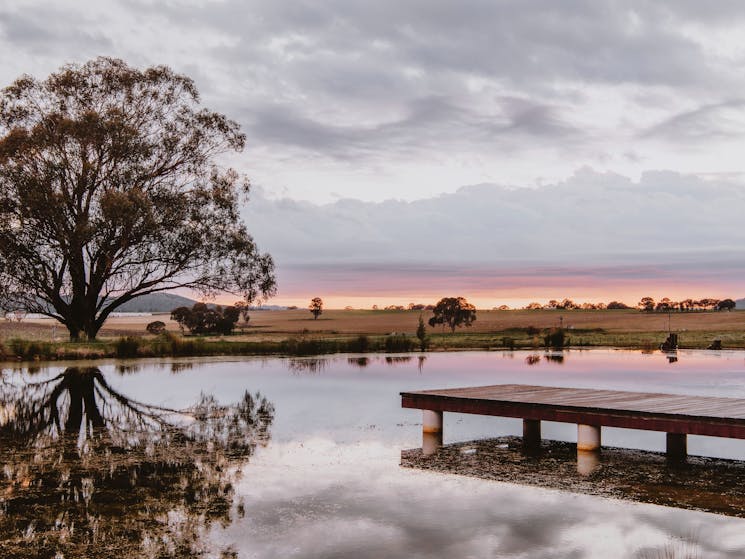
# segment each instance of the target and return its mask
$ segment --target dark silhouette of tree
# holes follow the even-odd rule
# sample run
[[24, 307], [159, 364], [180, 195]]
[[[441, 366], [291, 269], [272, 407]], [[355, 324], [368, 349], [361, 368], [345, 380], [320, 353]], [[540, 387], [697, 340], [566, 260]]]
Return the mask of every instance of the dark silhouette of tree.
[[649, 297], [643, 297], [638, 304], [638, 309], [649, 312], [653, 311], [655, 307], [655, 302], [653, 298]]
[[166, 324], [161, 321], [154, 321], [147, 324], [146, 329], [148, 333], [157, 335], [162, 334], [166, 331]]
[[608, 303], [606, 308], [609, 310], [618, 310], [629, 309], [630, 307], [622, 302], [616, 301], [612, 301]]
[[0, 415], [0, 457], [6, 473], [0, 480], [3, 513], [0, 517], [0, 557], [54, 557], [56, 552], [68, 557], [196, 557], [205, 553], [205, 537], [213, 523], [228, 524], [234, 511], [234, 471], [248, 461], [257, 446], [268, 442], [275, 409], [263, 396], [246, 393], [236, 405], [220, 405], [213, 397], [204, 395], [196, 404], [185, 410], [172, 410], [131, 400], [108, 384], [100, 370], [71, 368], [45, 382], [18, 384], [6, 381], [0, 387], [0, 409], [14, 409], [14, 413]]
[[655, 310], [663, 312], [668, 312], [675, 309], [676, 303], [670, 300], [669, 298], [665, 297], [659, 301], [655, 307]]
[[416, 330], [416, 336], [419, 341], [421, 351], [425, 351], [427, 347], [427, 341], [428, 343], [426, 332], [425, 324], [421, 313], [419, 316], [417, 329]]
[[446, 325], [454, 332], [455, 328], [461, 326], [470, 326], [476, 319], [476, 307], [468, 302], [464, 297], [448, 297], [440, 300], [435, 306], [433, 310], [433, 316], [428, 320], [429, 325], [433, 327], [439, 324]]
[[0, 93], [0, 307], [21, 308], [55, 318], [67, 327], [71, 339], [94, 339], [109, 314], [132, 298], [185, 286], [207, 294], [225, 291], [253, 299], [275, 293], [272, 257], [260, 253], [238, 214], [239, 194], [248, 191], [248, 182], [232, 170], [217, 167], [217, 156], [244, 148], [245, 138], [236, 122], [200, 106], [198, 93], [191, 79], [160, 65], [141, 71], [113, 58], [98, 58], [82, 65], [67, 65], [43, 81], [24, 75]]
[[544, 337], [544, 345], [548, 348], [560, 349], [564, 347], [566, 343], [566, 339], [565, 332], [563, 328], [554, 328], [549, 331]]
[[179, 307], [171, 312], [171, 319], [177, 322], [182, 330], [187, 329], [193, 334], [202, 334], [217, 333], [227, 335], [232, 332], [240, 316], [241, 308], [234, 306], [230, 306], [222, 307], [218, 305], [211, 307], [204, 303], [195, 303], [191, 309], [187, 307]]
[[723, 310], [728, 310], [728, 311], [736, 309], [736, 302], [733, 300], [728, 298], [717, 302], [716, 309], [720, 311]]
[[322, 298], [316, 297], [311, 300], [309, 307], [309, 311], [313, 314], [314, 319], [317, 319], [319, 315], [321, 315], [323, 311], [323, 303]]

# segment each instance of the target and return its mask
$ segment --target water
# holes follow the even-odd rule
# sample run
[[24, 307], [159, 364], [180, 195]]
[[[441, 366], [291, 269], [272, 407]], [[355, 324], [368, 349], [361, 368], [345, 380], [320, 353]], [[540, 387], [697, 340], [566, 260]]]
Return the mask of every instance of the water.
[[[677, 362], [669, 362], [665, 355], [606, 350], [545, 354], [541, 352], [467, 352], [404, 356], [335, 356], [330, 358], [137, 361], [104, 364], [91, 371], [89, 363], [56, 364], [34, 370], [5, 368], [0, 386], [0, 556], [7, 557], [343, 557], [741, 557], [745, 555], [744, 519], [706, 512], [719, 491], [674, 477], [651, 453], [606, 451], [604, 472], [628, 466], [635, 476], [582, 480], [573, 475], [572, 452], [506, 469], [508, 438], [481, 444], [467, 441], [521, 434], [521, 420], [445, 414], [445, 450], [438, 462], [411, 462], [411, 452], [421, 444], [421, 412], [400, 408], [400, 391], [488, 384], [515, 383], [745, 397], [745, 352], [679, 352]], [[603, 445], [663, 451], [665, 434], [604, 428]], [[689, 453], [745, 461], [745, 441], [689, 436]], [[546, 423], [543, 438], [575, 441], [576, 426]], [[732, 515], [745, 510], [740, 484], [735, 484], [722, 511]], [[720, 462], [729, 477], [719, 479], [745, 480], [745, 465]], [[680, 481], [672, 496], [653, 487], [656, 479], [666, 489]], [[596, 486], [615, 498], [591, 494]], [[676, 506], [657, 506], [660, 495]]]

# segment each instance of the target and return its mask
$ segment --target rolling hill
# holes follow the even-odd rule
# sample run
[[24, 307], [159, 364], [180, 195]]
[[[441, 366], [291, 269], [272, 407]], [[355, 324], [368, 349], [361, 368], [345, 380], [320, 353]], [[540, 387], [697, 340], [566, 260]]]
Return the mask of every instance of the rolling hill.
[[179, 295], [168, 293], [155, 293], [153, 294], [144, 295], [126, 303], [120, 307], [116, 309], [116, 312], [169, 312], [178, 307], [183, 306], [191, 307], [196, 301]]

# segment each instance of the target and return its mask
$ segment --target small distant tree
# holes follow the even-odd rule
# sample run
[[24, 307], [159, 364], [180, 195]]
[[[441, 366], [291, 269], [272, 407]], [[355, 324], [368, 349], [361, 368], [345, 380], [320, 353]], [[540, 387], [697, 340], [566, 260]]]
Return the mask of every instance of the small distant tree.
[[565, 332], [563, 328], [554, 328], [547, 333], [544, 337], [544, 342], [545, 346], [556, 349], [560, 349], [564, 347], [566, 340], [565, 336]]
[[704, 298], [699, 301], [700, 305], [705, 310], [712, 310], [716, 308], [720, 302], [718, 299], [712, 298]]
[[182, 306], [172, 310], [170, 319], [177, 322], [182, 333], [185, 331], [187, 320], [192, 310], [185, 306]]
[[323, 302], [320, 297], [316, 297], [311, 300], [309, 307], [309, 311], [313, 314], [314, 320], [318, 318], [318, 316], [322, 314], [323, 310]]
[[218, 334], [228, 335], [232, 333], [240, 317], [240, 309], [234, 306], [229, 306], [222, 308], [219, 305], [216, 309], [218, 314], [214, 329]]
[[177, 322], [182, 330], [187, 329], [193, 334], [202, 334], [217, 333], [226, 335], [232, 333], [240, 316], [240, 308], [233, 306], [224, 307], [218, 306], [210, 307], [204, 303], [197, 303], [190, 309], [187, 307], [180, 307], [171, 312], [171, 319]]
[[736, 302], [730, 298], [719, 301], [716, 307], [718, 311], [726, 310], [730, 311], [736, 309]]
[[440, 300], [435, 306], [433, 310], [433, 316], [428, 320], [429, 325], [433, 327], [439, 324], [450, 327], [452, 333], [455, 328], [461, 326], [470, 326], [476, 319], [476, 307], [468, 302], [464, 297], [448, 297]]
[[425, 351], [427, 345], [427, 341], [426, 329], [424, 321], [422, 314], [419, 314], [418, 325], [416, 332], [416, 336], [419, 341], [421, 351]]
[[629, 309], [629, 307], [625, 304], [621, 302], [617, 301], [612, 301], [608, 303], [606, 308], [609, 310], [616, 310]]
[[648, 312], [652, 312], [655, 308], [655, 302], [653, 298], [649, 297], [643, 297], [639, 302], [637, 306], [640, 310]]
[[154, 321], [149, 323], [148, 323], [146, 327], [146, 331], [151, 334], [158, 335], [164, 333], [166, 330], [166, 326], [164, 322], [160, 321]]
[[674, 309], [674, 304], [669, 298], [665, 297], [659, 301], [655, 307], [655, 310], [663, 312], [668, 312]]

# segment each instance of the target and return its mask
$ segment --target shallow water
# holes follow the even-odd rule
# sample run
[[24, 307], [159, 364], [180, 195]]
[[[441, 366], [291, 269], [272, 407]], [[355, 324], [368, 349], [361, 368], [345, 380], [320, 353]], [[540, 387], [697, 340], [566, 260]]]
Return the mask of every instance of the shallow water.
[[[399, 391], [514, 382], [547, 385], [745, 397], [745, 352], [679, 352], [677, 363], [658, 353], [596, 350], [546, 354], [542, 352], [467, 352], [404, 356], [335, 356], [330, 358], [142, 361], [103, 364], [91, 372], [89, 363], [57, 364], [35, 370], [5, 368], [0, 389], [0, 448], [4, 477], [0, 484], [0, 556], [41, 557], [171, 556], [250, 557], [740, 557], [745, 555], [745, 521], [734, 517], [581, 493], [555, 475], [553, 488], [526, 482], [522, 477], [457, 467], [432, 468], [402, 467], [402, 453], [421, 444], [421, 412], [401, 409]], [[521, 420], [445, 414], [445, 444], [521, 433]], [[664, 450], [665, 434], [604, 428], [603, 445], [655, 451]], [[745, 460], [745, 441], [689, 436], [690, 454]], [[574, 441], [575, 425], [546, 423], [543, 438]], [[696, 503], [694, 486], [678, 489], [678, 503]], [[555, 467], [538, 460], [531, 480]], [[732, 509], [745, 506], [736, 490], [728, 498]], [[624, 467], [616, 453], [613, 468]], [[640, 468], [631, 458], [629, 468]]]

